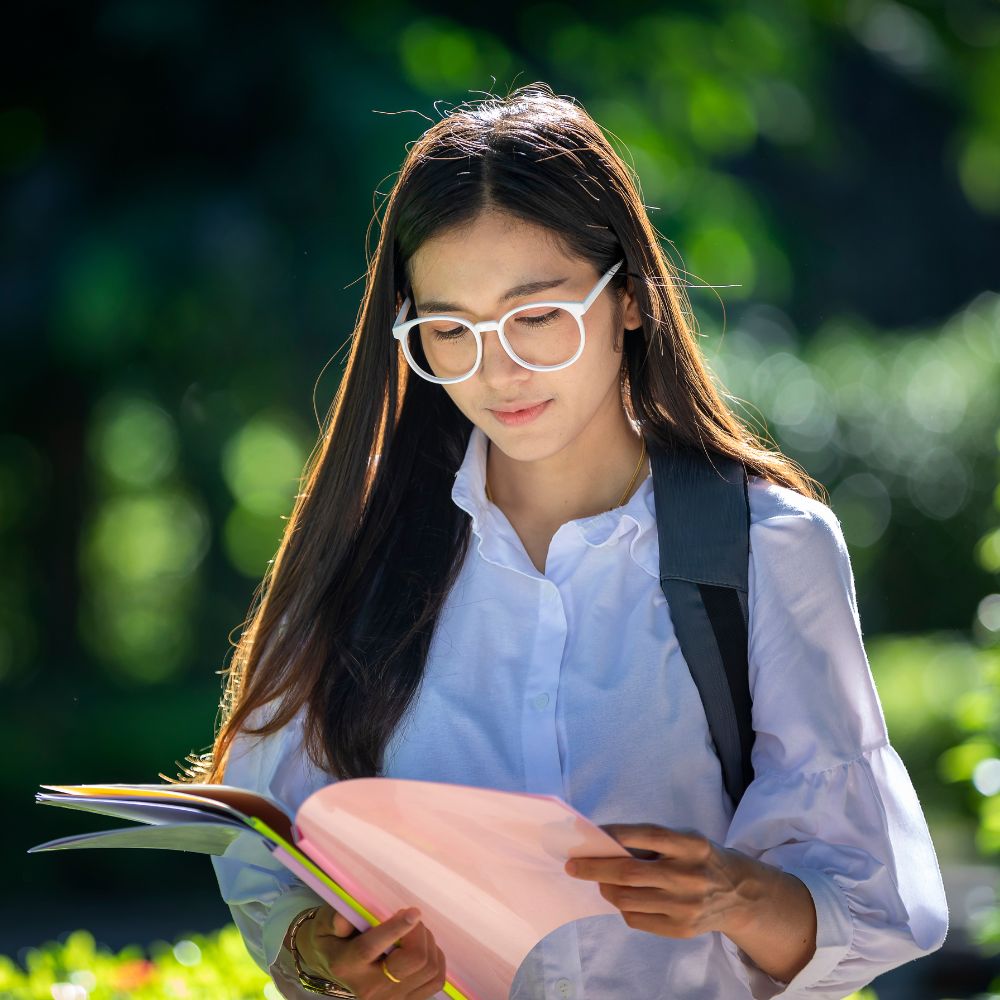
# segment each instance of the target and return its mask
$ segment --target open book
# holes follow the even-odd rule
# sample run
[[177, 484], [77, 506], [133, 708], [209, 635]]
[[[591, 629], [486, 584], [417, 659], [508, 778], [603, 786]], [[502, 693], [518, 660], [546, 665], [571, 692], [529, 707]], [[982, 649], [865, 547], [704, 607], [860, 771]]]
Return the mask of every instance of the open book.
[[218, 784], [169, 784], [41, 785], [56, 794], [36, 793], [36, 802], [131, 820], [142, 825], [64, 837], [31, 847], [27, 853], [80, 848], [158, 848], [222, 855], [237, 836], [259, 836], [274, 856], [361, 931], [386, 920], [403, 907], [416, 906], [446, 958], [448, 980], [442, 994], [457, 1000], [507, 1000], [518, 967], [539, 940], [567, 922], [590, 916], [620, 913], [600, 892], [597, 883], [569, 877], [562, 867], [570, 857], [631, 857], [627, 848], [558, 797], [409, 779], [359, 778], [334, 782], [310, 795], [291, 818], [276, 800], [238, 787]]

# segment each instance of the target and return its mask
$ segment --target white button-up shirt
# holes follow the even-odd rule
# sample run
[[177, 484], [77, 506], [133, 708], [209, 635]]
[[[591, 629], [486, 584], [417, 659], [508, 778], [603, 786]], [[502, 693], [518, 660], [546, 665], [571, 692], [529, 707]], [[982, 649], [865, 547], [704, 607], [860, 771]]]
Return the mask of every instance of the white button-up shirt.
[[[451, 496], [471, 517], [474, 534], [466, 560], [438, 618], [419, 692], [386, 748], [385, 775], [559, 796], [596, 823], [643, 823], [690, 829], [799, 877], [812, 895], [818, 922], [816, 954], [788, 985], [769, 977], [719, 931], [680, 940], [630, 928], [618, 914], [567, 923], [541, 940], [517, 970], [511, 1000], [730, 1000], [779, 997], [840, 998], [887, 970], [940, 948], [948, 927], [948, 912], [936, 853], [908, 771], [890, 743], [862, 640], [851, 564], [839, 521], [830, 508], [793, 490], [750, 476], [749, 676], [756, 736], [752, 756], [755, 776], [734, 815], [697, 689], [679, 647], [658, 577], [659, 555], [652, 477], [648, 474], [624, 507], [560, 525], [549, 546], [543, 573], [535, 568], [506, 516], [484, 496], [488, 438], [474, 426]], [[254, 960], [271, 973], [283, 996], [305, 998], [281, 941], [294, 914], [321, 900], [250, 838], [239, 838], [225, 856], [212, 858], [221, 890]], [[292, 814], [309, 794], [335, 779], [311, 766], [301, 748], [301, 712], [287, 728], [251, 746], [239, 736], [224, 781], [272, 795]]]

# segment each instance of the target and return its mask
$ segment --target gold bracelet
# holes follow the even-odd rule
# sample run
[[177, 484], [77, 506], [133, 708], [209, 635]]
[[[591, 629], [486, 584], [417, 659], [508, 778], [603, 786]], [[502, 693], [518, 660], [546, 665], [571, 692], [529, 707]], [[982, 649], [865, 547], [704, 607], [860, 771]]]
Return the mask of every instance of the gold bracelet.
[[296, 947], [295, 938], [299, 927], [305, 920], [313, 918], [322, 906], [317, 906], [300, 914], [291, 925], [288, 938], [289, 948], [293, 958], [296, 972], [301, 986], [307, 991], [323, 995], [341, 998], [345, 1000], [358, 1000], [357, 995], [344, 984], [310, 975], [301, 968], [301, 957]]

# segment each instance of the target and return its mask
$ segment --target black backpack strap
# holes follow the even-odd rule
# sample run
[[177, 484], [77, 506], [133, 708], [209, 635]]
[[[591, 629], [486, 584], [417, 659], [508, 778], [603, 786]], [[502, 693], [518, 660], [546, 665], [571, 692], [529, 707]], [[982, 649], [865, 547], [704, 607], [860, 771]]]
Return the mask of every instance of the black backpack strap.
[[735, 809], [753, 776], [750, 751], [754, 740], [748, 670], [748, 581], [750, 516], [747, 473], [744, 464], [716, 452], [707, 455], [693, 448], [680, 446], [666, 450], [650, 447], [660, 558], [660, 581], [678, 640], [700, 695], [722, 769], [724, 783]]

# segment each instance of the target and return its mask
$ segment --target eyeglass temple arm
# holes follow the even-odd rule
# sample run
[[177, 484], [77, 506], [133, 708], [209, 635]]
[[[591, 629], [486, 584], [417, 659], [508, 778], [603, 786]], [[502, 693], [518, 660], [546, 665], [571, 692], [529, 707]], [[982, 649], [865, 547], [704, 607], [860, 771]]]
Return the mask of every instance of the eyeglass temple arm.
[[610, 268], [586, 298], [581, 304], [582, 310], [584, 312], [589, 309], [594, 302], [620, 267], [626, 262], [624, 258]]
[[409, 310], [411, 299], [408, 293], [404, 298], [400, 309], [393, 324], [394, 327], [402, 323], [406, 314]]

